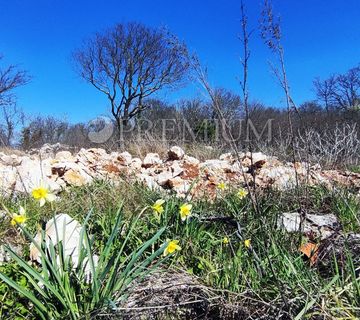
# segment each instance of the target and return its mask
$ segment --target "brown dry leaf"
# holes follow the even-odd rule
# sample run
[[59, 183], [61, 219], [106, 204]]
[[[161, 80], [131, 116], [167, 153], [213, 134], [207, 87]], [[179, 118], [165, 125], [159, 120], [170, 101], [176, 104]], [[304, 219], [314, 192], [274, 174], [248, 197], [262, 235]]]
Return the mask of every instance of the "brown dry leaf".
[[304, 244], [299, 248], [299, 251], [309, 258], [311, 266], [315, 264], [317, 262], [318, 254], [318, 250], [319, 246], [320, 245], [309, 242]]

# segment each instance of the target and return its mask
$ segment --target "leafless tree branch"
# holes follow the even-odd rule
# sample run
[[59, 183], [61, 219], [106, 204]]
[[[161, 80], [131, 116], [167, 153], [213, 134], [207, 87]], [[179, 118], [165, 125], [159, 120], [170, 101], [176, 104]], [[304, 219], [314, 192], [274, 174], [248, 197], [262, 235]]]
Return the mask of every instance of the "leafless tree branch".
[[180, 84], [184, 79], [189, 66], [187, 50], [186, 45], [164, 29], [153, 29], [138, 23], [133, 22], [125, 24], [119, 24], [103, 33], [97, 33], [94, 37], [87, 41], [83, 47], [75, 52], [73, 56], [79, 75], [101, 92], [106, 95], [111, 105], [111, 112], [119, 128], [148, 107], [144, 103], [144, 99], [165, 87], [169, 87]]

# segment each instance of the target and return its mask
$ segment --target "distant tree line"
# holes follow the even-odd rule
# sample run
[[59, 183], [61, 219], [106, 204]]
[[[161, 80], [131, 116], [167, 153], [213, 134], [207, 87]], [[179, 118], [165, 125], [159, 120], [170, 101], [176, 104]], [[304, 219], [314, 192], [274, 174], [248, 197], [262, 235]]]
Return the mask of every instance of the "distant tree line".
[[[136, 142], [139, 138], [161, 141], [164, 137], [164, 126], [166, 126], [165, 136], [168, 141], [174, 143], [184, 143], [198, 142], [211, 145], [216, 143], [226, 146], [227, 142], [221, 131], [222, 121], [214, 111], [211, 103], [197, 98], [184, 99], [174, 104], [169, 104], [157, 99], [146, 101], [151, 107], [132, 120], [124, 130], [122, 138], [128, 141]], [[93, 129], [84, 123], [70, 124], [63, 120], [52, 117], [37, 117], [22, 128], [18, 142], [21, 149], [28, 149], [41, 147], [45, 143], [60, 143], [74, 147], [102, 146], [89, 140], [88, 133]], [[322, 105], [315, 101], [301, 104], [293, 123], [294, 131], [299, 135], [303, 134], [308, 130], [313, 129], [320, 133], [335, 127], [340, 124], [347, 124], [360, 126], [360, 111], [353, 109], [346, 110], [338, 109], [325, 110]], [[285, 139], [288, 134], [287, 113], [285, 109], [270, 107], [258, 102], [249, 102], [251, 126], [250, 130], [254, 130], [259, 134], [263, 133], [260, 142], [270, 144], [277, 139]], [[240, 146], [244, 143], [247, 137], [247, 129], [244, 125], [240, 99], [236, 94], [221, 89], [219, 94], [219, 98], [225, 111], [227, 123], [231, 126], [233, 134]], [[109, 148], [117, 148], [117, 140], [119, 135], [116, 129], [116, 123], [114, 123], [114, 134], [103, 146]], [[262, 131], [271, 125], [271, 137], [267, 136], [269, 130]]]

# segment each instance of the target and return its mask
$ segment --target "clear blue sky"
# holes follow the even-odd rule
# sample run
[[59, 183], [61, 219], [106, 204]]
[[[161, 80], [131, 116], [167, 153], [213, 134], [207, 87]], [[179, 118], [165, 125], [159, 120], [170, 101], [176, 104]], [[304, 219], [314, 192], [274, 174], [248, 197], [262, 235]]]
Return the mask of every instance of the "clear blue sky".
[[[34, 77], [29, 85], [18, 90], [19, 103], [28, 114], [47, 114], [65, 117], [71, 122], [88, 120], [100, 114], [106, 114], [108, 104], [106, 98], [92, 87], [81, 80], [75, 73], [71, 65], [71, 52], [88, 36], [95, 32], [100, 31], [118, 22], [139, 21], [152, 26], [164, 25], [186, 42], [191, 50], [197, 51], [202, 61], [208, 65], [213, 85], [226, 87], [234, 91], [239, 91], [237, 78], [241, 73], [239, 59], [241, 47], [237, 37], [240, 31], [239, 0], [183, 0], [179, 1], [159, 0], [146, 1], [114, 0], [0, 0], [0, 51], [5, 55], [7, 63], [18, 63]], [[287, 66], [293, 94], [298, 103], [313, 98], [312, 79], [317, 76], [325, 77], [334, 72], [343, 72], [360, 62], [360, 0], [274, 0], [275, 9], [281, 15]], [[272, 105], [282, 106], [282, 94], [269, 70], [267, 62], [272, 56], [260, 40], [256, 31], [251, 41], [250, 87], [251, 97]], [[245, 0], [248, 10], [250, 26], [256, 29], [262, 0]], [[197, 89], [190, 87], [175, 93], [164, 93], [166, 99], [171, 102], [180, 97], [184, 97], [197, 93]]]

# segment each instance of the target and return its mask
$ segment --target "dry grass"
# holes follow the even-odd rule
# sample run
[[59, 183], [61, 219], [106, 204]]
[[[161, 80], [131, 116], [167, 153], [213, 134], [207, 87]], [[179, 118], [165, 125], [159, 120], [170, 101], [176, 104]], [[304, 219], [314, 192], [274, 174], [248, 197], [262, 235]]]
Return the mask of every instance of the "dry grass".
[[137, 284], [129, 290], [127, 299], [122, 304], [118, 306], [116, 314], [99, 314], [96, 319], [124, 319], [128, 320], [147, 319], [224, 319], [232, 320], [253, 319], [258, 319], [265, 314], [270, 318], [274, 308], [269, 304], [247, 294], [236, 294], [222, 290], [216, 290], [203, 284], [201, 279], [184, 271], [176, 269], [166, 270], [162, 269], [158, 269]]
[[26, 155], [26, 153], [25, 151], [14, 148], [8, 147], [0, 147], [0, 152], [5, 154], [8, 155], [13, 155], [22, 156]]

